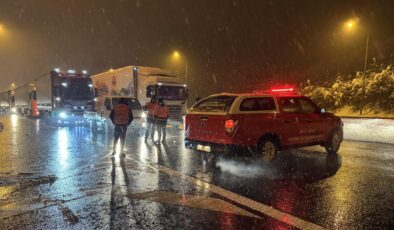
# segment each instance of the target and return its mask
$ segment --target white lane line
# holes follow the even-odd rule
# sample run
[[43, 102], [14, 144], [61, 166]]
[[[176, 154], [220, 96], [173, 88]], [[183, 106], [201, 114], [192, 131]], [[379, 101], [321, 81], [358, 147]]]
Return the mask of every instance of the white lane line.
[[[171, 176], [175, 176], [192, 183], [198, 185], [203, 184], [206, 188], [212, 192], [229, 199], [237, 203], [254, 210], [258, 212], [271, 217], [275, 219], [288, 224], [297, 228], [311, 230], [321, 230], [325, 229], [325, 228], [292, 215], [276, 209], [270, 206], [265, 205], [245, 197], [224, 189], [215, 185], [209, 183], [193, 177], [183, 174], [180, 172], [170, 168], [152, 162], [149, 164], [153, 169], [157, 169]], [[144, 164], [144, 162], [134, 159], [132, 159]]]

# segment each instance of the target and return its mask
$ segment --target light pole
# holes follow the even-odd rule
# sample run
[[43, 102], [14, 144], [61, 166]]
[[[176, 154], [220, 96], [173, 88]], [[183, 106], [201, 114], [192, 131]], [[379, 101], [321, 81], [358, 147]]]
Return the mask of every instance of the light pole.
[[[359, 23], [359, 19], [357, 18], [353, 18], [348, 20], [344, 23], [344, 27], [345, 31], [349, 32], [353, 32], [357, 27]], [[363, 75], [365, 78], [366, 73], [366, 69], [368, 57], [369, 44], [369, 40], [370, 34], [368, 31], [366, 39], [365, 57], [364, 62]]]
[[[185, 82], [187, 86], [188, 84], [188, 64], [186, 60], [187, 59], [184, 59], [185, 65]], [[172, 58], [176, 61], [180, 60], [181, 59], [181, 55], [178, 51], [174, 51], [172, 55]]]
[[[366, 70], [368, 58], [369, 42], [370, 34], [368, 30], [366, 40], [365, 55], [363, 72], [362, 80], [363, 78], [362, 87], [362, 100], [364, 100], [366, 99], [366, 95], [364, 91], [366, 87]], [[347, 20], [344, 25], [344, 29], [349, 32], [353, 32], [356, 28], [359, 22], [359, 19], [357, 18]], [[359, 103], [360, 115], [362, 115], [364, 104], [363, 106], [363, 102], [361, 102]]]

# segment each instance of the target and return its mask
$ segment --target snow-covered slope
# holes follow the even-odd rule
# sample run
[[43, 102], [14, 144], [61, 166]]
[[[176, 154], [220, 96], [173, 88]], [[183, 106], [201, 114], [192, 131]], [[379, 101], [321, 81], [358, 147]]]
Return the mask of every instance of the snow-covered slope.
[[346, 118], [342, 118], [344, 125], [344, 139], [364, 141], [377, 142], [385, 143], [394, 144], [394, 119], [378, 119]]

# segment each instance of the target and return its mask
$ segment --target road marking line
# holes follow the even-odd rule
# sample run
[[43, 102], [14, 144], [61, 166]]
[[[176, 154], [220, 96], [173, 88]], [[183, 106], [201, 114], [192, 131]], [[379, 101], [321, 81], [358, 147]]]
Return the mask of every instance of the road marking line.
[[[263, 204], [255, 201], [222, 188], [199, 179], [184, 174], [180, 172], [175, 170], [158, 164], [150, 161], [152, 163], [148, 164], [154, 169], [157, 168], [158, 170], [163, 172], [171, 176], [175, 176], [192, 183], [198, 185], [204, 184], [205, 187], [212, 192], [227, 198], [237, 203], [270, 217], [300, 229], [321, 230], [326, 229], [318, 225], [310, 222], [309, 222], [297, 217], [269, 206]], [[134, 161], [143, 162], [135, 159], [133, 159]], [[149, 161], [148, 159], [145, 160]]]
[[127, 195], [128, 198], [133, 199], [149, 200], [150, 201], [167, 204], [179, 205], [193, 208], [204, 209], [228, 214], [239, 215], [253, 218], [262, 219], [261, 217], [247, 211], [235, 205], [221, 199], [209, 197], [198, 195], [185, 194], [181, 193], [176, 193], [164, 191], [152, 191], [154, 192], [136, 193], [132, 193]]

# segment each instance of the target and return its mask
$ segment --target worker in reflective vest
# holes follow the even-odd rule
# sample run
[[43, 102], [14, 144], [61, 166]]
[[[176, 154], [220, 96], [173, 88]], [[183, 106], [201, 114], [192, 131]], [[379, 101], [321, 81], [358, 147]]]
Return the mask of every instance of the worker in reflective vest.
[[147, 121], [146, 119], [147, 124], [145, 134], [145, 143], [146, 143], [149, 136], [149, 134], [151, 134], [151, 138], [153, 142], [154, 132], [155, 132], [154, 119], [155, 108], [157, 105], [157, 100], [155, 96], [152, 96], [151, 101], [145, 105], [144, 104], [143, 108], [147, 113]]
[[128, 125], [132, 122], [133, 118], [133, 116], [132, 112], [129, 108], [127, 99], [123, 98], [121, 98], [118, 105], [114, 106], [110, 114], [110, 118], [113, 124], [115, 125], [114, 136], [113, 154], [117, 153], [116, 152], [116, 145], [120, 139], [121, 153], [123, 150]]
[[[159, 98], [158, 100], [158, 104], [155, 108], [155, 112], [154, 113], [156, 129], [158, 132], [158, 141], [155, 143], [160, 144], [160, 142], [165, 143], [166, 139], [166, 127], [169, 114], [168, 112], [168, 108], [165, 104], [162, 98]], [[164, 137], [163, 138], [163, 139], [160, 138]]]

